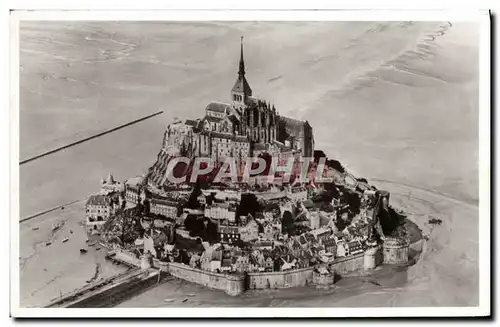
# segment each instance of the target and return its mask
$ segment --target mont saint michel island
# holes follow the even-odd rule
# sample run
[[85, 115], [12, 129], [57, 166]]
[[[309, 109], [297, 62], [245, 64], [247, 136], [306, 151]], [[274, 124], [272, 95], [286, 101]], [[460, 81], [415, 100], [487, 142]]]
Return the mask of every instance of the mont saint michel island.
[[[431, 73], [428, 67], [464, 67], [454, 56], [475, 58], [473, 48], [461, 47], [449, 40], [464, 39], [466, 28], [450, 23], [304, 23], [164, 24], [149, 22], [46, 23], [26, 22], [21, 29], [20, 252], [20, 302], [23, 307], [63, 308], [158, 307], [327, 307], [462, 306], [476, 299], [476, 245], [467, 234], [476, 230], [477, 205], [468, 168], [474, 153], [468, 146], [469, 114], [447, 116], [468, 117], [466, 123], [447, 124], [436, 106], [465, 107], [473, 73]], [[459, 130], [464, 143], [447, 145], [448, 136]], [[465, 97], [455, 103], [447, 92]], [[44, 108], [23, 119], [38, 104]], [[53, 122], [42, 128], [36, 120]]]

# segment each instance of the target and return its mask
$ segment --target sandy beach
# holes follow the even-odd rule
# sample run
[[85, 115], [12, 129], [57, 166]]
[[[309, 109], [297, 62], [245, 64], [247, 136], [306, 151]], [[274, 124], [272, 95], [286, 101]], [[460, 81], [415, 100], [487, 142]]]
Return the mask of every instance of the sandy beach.
[[[324, 304], [330, 306], [363, 306], [375, 302], [390, 305], [475, 305], [478, 301], [478, 105], [477, 26], [466, 23], [432, 22], [333, 22], [278, 23], [274, 22], [208, 23], [141, 23], [125, 22], [32, 22], [21, 23], [20, 64], [20, 160], [24, 159], [163, 109], [164, 115], [20, 166], [20, 219], [56, 206], [74, 201], [80, 202], [20, 224], [21, 306], [40, 305], [63, 293], [82, 286], [94, 273], [97, 262], [101, 264], [103, 278], [120, 272], [122, 268], [104, 263], [102, 250], [82, 256], [77, 252], [85, 238], [80, 222], [84, 217], [84, 199], [99, 188], [99, 181], [110, 172], [119, 180], [142, 174], [153, 162], [160, 148], [165, 126], [175, 118], [198, 118], [211, 100], [229, 101], [229, 91], [236, 76], [240, 36], [244, 34], [247, 77], [255, 94], [273, 102], [280, 113], [308, 120], [314, 128], [316, 146], [380, 188], [391, 191], [391, 204], [406, 211], [430, 237], [417, 264], [409, 269], [406, 282], [376, 290], [364, 289], [369, 286], [345, 285], [345, 297], [335, 293], [298, 298], [292, 289], [283, 293], [284, 300], [270, 305], [302, 306]], [[171, 282], [126, 301], [123, 306], [165, 306], [164, 299], [195, 289], [193, 285]], [[196, 289], [196, 304], [221, 306], [231, 303], [222, 293]], [[247, 295], [233, 303], [262, 305], [267, 303], [256, 295]], [[442, 225], [433, 229], [426, 225], [429, 214], [444, 220]], [[51, 236], [52, 225], [58, 221], [67, 221], [60, 230]], [[69, 235], [69, 242], [60, 242]]]

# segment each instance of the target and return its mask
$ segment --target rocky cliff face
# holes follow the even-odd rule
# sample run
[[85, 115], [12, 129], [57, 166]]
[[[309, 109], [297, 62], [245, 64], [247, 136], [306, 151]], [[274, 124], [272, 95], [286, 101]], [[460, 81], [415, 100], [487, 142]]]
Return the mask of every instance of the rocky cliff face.
[[[164, 136], [161, 149], [157, 156], [155, 163], [148, 169], [148, 183], [149, 183], [157, 187], [163, 186], [167, 180], [167, 168], [169, 163], [173, 158], [180, 157], [184, 157], [193, 158], [195, 153], [196, 145], [196, 139], [192, 129], [181, 123], [175, 123], [169, 125], [166, 130]], [[174, 170], [174, 176], [181, 176], [185, 172], [187, 168], [185, 164], [178, 164]]]

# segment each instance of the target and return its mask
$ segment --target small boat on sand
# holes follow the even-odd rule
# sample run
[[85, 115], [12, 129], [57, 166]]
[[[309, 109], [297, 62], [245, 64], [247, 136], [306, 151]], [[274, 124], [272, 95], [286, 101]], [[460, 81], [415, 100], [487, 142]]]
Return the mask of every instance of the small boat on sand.
[[80, 253], [84, 254], [88, 252], [87, 249], [81, 248], [80, 251]]
[[60, 223], [53, 225], [52, 230], [52, 231], [56, 231], [61, 228], [63, 224], [61, 223]]
[[48, 241], [50, 242], [46, 242], [46, 246], [50, 246], [52, 242]]
[[175, 299], [164, 299], [164, 302], [170, 303], [175, 301]]
[[187, 302], [189, 300], [187, 298], [183, 300], [182, 303]]
[[33, 227], [32, 230], [34, 231], [39, 230], [39, 227]]
[[68, 237], [67, 237], [63, 239], [62, 242], [63, 243], [67, 242], [69, 239]]
[[91, 247], [95, 245], [97, 243], [95, 242], [91, 242], [93, 243], [89, 243], [88, 246]]
[[97, 251], [98, 251], [102, 248], [98, 247], [94, 249], [96, 250]]

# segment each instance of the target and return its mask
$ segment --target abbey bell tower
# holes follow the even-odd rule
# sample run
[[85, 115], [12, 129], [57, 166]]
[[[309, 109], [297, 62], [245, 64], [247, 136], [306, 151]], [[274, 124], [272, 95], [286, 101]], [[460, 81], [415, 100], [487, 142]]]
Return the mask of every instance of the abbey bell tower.
[[243, 105], [247, 104], [247, 98], [252, 95], [252, 91], [245, 77], [245, 69], [243, 53], [243, 35], [241, 38], [241, 49], [239, 66], [238, 77], [231, 91], [231, 97], [234, 104], [239, 105]]

